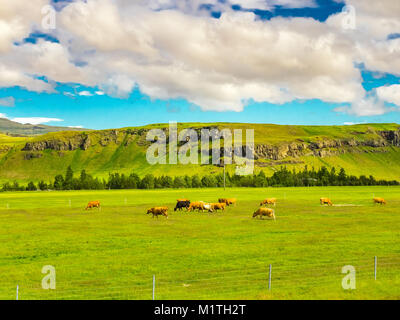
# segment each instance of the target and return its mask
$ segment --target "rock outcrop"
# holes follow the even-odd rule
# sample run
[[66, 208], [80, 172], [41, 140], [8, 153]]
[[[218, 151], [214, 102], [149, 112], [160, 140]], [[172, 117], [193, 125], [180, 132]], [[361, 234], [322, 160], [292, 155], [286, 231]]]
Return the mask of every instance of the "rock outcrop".
[[72, 138], [66, 139], [52, 139], [40, 141], [27, 142], [22, 150], [23, 151], [42, 151], [48, 149], [59, 151], [71, 151], [79, 149], [86, 150], [91, 146], [90, 137], [85, 134], [79, 134]]
[[[386, 131], [379, 131], [353, 132], [354, 137], [350, 137], [346, 139], [342, 139], [314, 138], [317, 140], [305, 141], [299, 139], [289, 142], [277, 144], [256, 144], [253, 150], [247, 150], [245, 144], [241, 148], [236, 146], [236, 154], [240, 153], [243, 157], [252, 152], [255, 160], [262, 159], [276, 161], [280, 161], [307, 156], [326, 157], [346, 153], [377, 152], [386, 152], [388, 147], [394, 146], [400, 148], [400, 128], [396, 130]], [[27, 142], [22, 150], [31, 153], [26, 155], [24, 159], [31, 159], [33, 154], [47, 149], [54, 150], [61, 152], [66, 151], [73, 151], [78, 149], [85, 150], [93, 146], [97, 145], [105, 147], [112, 143], [118, 145], [127, 146], [135, 142], [138, 146], [145, 147], [152, 143], [145, 139], [149, 129], [141, 128], [139, 129], [128, 129], [95, 131], [87, 133], [83, 132], [77, 133], [73, 135], [60, 136], [59, 138], [50, 138]], [[216, 131], [217, 127], [211, 127], [193, 128], [197, 133], [199, 142], [201, 141], [201, 129], [210, 129], [211, 136], [218, 137]], [[224, 155], [224, 147], [219, 150], [221, 157]], [[168, 144], [168, 129], [164, 129], [167, 139]]]

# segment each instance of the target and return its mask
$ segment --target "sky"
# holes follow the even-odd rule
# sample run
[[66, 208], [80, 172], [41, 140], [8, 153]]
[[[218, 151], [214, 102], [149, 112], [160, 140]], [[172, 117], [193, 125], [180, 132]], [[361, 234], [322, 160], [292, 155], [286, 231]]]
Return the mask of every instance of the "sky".
[[172, 122], [238, 122], [313, 125], [336, 125], [381, 122], [400, 122], [400, 2], [396, 0], [194, 0], [74, 0], [67, 1], [57, 0], [0, 0], [0, 117], [23, 123], [42, 124], [100, 129]]

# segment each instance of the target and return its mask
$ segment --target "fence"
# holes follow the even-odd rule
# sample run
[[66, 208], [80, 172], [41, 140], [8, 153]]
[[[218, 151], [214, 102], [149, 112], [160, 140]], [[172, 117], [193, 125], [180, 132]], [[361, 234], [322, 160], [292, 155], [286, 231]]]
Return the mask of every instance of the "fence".
[[[378, 286], [389, 287], [384, 298], [388, 295], [399, 296], [400, 288], [392, 281], [400, 282], [400, 255], [390, 257], [376, 257], [344, 260], [340, 262], [298, 263], [250, 266], [227, 270], [190, 270], [183, 274], [177, 274], [173, 272], [163, 272], [155, 274], [147, 273], [133, 275], [127, 273], [124, 278], [124, 270], [120, 270], [115, 278], [91, 278], [83, 273], [74, 280], [68, 280], [65, 274], [57, 275], [57, 288], [53, 290], [45, 290], [41, 288], [41, 281], [34, 282], [13, 284], [9, 282], [0, 289], [0, 299], [15, 299], [15, 289], [17, 299], [143, 299], [229, 299], [288, 298], [341, 298], [346, 291], [342, 287], [342, 279], [347, 275], [342, 273], [343, 266], [348, 265], [354, 266], [356, 271], [356, 292], [361, 288], [364, 298], [378, 298], [383, 294]], [[64, 266], [71, 272], [76, 274], [72, 266]]]

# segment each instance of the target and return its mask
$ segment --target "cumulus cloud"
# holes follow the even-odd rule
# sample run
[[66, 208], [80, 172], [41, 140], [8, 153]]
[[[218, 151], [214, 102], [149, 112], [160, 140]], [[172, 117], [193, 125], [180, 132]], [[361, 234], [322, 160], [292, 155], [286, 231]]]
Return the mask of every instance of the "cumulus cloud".
[[0, 0], [0, 54], [12, 50], [14, 40], [18, 41], [27, 36], [30, 32], [32, 28], [38, 26], [41, 22], [42, 16], [41, 9], [44, 5], [49, 4], [50, 0], [37, 0], [33, 1], [19, 0]]
[[354, 102], [349, 106], [345, 106], [337, 107], [334, 111], [345, 113], [352, 115], [361, 116], [373, 116], [382, 115], [387, 112], [393, 110], [384, 106], [384, 102], [380, 100], [375, 97], [367, 97], [365, 98]]
[[382, 100], [396, 105], [400, 108], [400, 85], [389, 85], [391, 86], [386, 86], [380, 87], [376, 89], [377, 96]]
[[[277, 18], [267, 22], [258, 20], [253, 13], [224, 12], [220, 19], [187, 15], [176, 10], [153, 11], [142, 8], [130, 8], [126, 6], [122, 12], [113, 3], [103, 0], [93, 1], [68, 5], [61, 13], [60, 18], [63, 28], [73, 34], [73, 38], [96, 50], [96, 56], [89, 59], [87, 68], [104, 72], [96, 77], [105, 81], [99, 85], [107, 94], [126, 97], [137, 84], [144, 93], [154, 98], [184, 98], [206, 110], [228, 110], [241, 111], [249, 100], [282, 103], [296, 99], [319, 99], [332, 102], [353, 101], [363, 95], [359, 70], [354, 67], [351, 53], [352, 43], [337, 36], [334, 30], [316, 20], [299, 18], [290, 20]], [[99, 20], [100, 12], [107, 12], [106, 19]]]
[[[17, 85], [35, 91], [55, 91], [55, 82], [80, 84], [99, 91], [82, 91], [77, 95], [88, 96], [105, 94], [126, 99], [137, 86], [143, 93], [155, 99], [183, 98], [205, 110], [228, 111], [241, 111], [249, 101], [266, 102], [280, 104], [294, 100], [320, 99], [326, 102], [346, 103], [350, 106], [337, 110], [359, 115], [381, 114], [388, 111], [380, 99], [368, 97], [363, 87], [360, 71], [355, 65], [363, 63], [368, 70], [400, 74], [400, 38], [387, 37], [400, 31], [400, 9], [398, 0], [383, 0], [384, 3], [370, 0], [346, 0], [346, 4], [354, 6], [356, 14], [356, 27], [352, 30], [343, 30], [343, 14], [332, 15], [325, 23], [309, 18], [290, 18], [277, 17], [267, 21], [260, 20], [252, 12], [238, 12], [231, 9], [232, 3], [251, 9], [273, 10], [277, 6], [293, 7], [316, 6], [315, 0], [271, 0], [188, 1], [170, 0], [95, 0], [64, 2], [58, 7], [57, 30], [51, 31], [60, 43], [39, 40], [35, 43], [14, 44], [39, 25], [38, 4], [43, 5], [49, 1], [39, 0], [29, 14], [21, 18], [18, 8], [27, 2], [20, 0], [0, 0], [8, 9], [0, 14], [0, 43], [0, 87]], [[213, 19], [203, 7], [207, 4], [222, 12], [220, 19]], [[8, 28], [18, 22], [18, 27], [12, 32]]]

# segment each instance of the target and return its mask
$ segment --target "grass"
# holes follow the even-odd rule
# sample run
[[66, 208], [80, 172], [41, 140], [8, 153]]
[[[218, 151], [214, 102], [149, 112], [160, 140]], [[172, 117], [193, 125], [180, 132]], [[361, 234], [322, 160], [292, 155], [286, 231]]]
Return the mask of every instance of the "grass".
[[[400, 219], [399, 215], [400, 187], [329, 187], [324, 188], [233, 189], [135, 190], [11, 193], [0, 193], [0, 299], [15, 299], [16, 284], [19, 284], [19, 299], [152, 299], [152, 276], [156, 275], [156, 299], [400, 299]], [[175, 212], [170, 209], [170, 218], [153, 219], [145, 213], [147, 208], [154, 205], [167, 205], [172, 209], [177, 198], [186, 197], [193, 200], [216, 201], [218, 197], [237, 197], [238, 205], [218, 214]], [[278, 197], [276, 211], [277, 221], [252, 219], [251, 215], [264, 197]], [[42, 269], [46, 264], [56, 267], [57, 290], [42, 290]], [[345, 265], [356, 266], [356, 290], [343, 290], [341, 268]], [[89, 200], [101, 200], [102, 210], [85, 211], [84, 207]], [[372, 195], [384, 197], [389, 204], [382, 207], [372, 204]], [[330, 197], [336, 206], [320, 207], [318, 199], [323, 196]], [[272, 291], [267, 290], [268, 264], [272, 264]], [[378, 256], [378, 279], [373, 279], [373, 256]]]
[[[66, 168], [70, 165], [77, 174], [83, 169], [94, 176], [100, 178], [107, 178], [110, 172], [117, 172], [129, 174], [133, 171], [142, 177], [149, 173], [159, 176], [165, 174], [173, 176], [197, 173], [201, 176], [208, 174], [221, 173], [223, 169], [210, 165], [205, 166], [193, 165], [149, 165], [146, 159], [147, 146], [143, 144], [145, 137], [145, 133], [132, 134], [132, 132], [157, 128], [165, 128], [167, 124], [155, 124], [143, 127], [81, 132], [54, 132], [36, 137], [17, 138], [0, 135], [0, 184], [13, 179], [25, 185], [30, 181], [39, 182], [42, 178], [47, 182], [52, 181], [57, 174], [65, 174]], [[350, 126], [297, 126], [262, 124], [219, 123], [180, 123], [178, 129], [190, 128], [217, 127], [221, 129], [254, 129], [255, 144], [265, 144], [273, 146], [302, 141], [308, 142], [334, 139], [368, 141], [382, 139], [377, 131], [390, 130], [397, 130], [399, 124], [366, 124]], [[322, 166], [344, 168], [348, 174], [357, 175], [368, 175], [372, 173], [376, 179], [399, 180], [400, 172], [400, 149], [396, 147], [373, 148], [364, 146], [353, 148], [353, 152], [323, 157], [305, 156], [297, 158], [286, 157], [284, 161], [297, 161], [286, 165], [290, 168], [303, 169], [305, 165], [313, 166], [317, 169]], [[82, 135], [88, 135], [92, 144], [87, 150], [61, 151], [50, 150], [31, 152], [21, 151], [26, 142], [45, 141], [56, 141], [62, 143], [77, 145], [82, 142]], [[275, 170], [282, 165], [281, 161], [259, 159], [258, 161], [267, 163], [266, 167], [256, 167], [256, 171], [264, 170], [267, 175], [272, 175]], [[228, 170], [232, 174], [235, 169], [232, 165]], [[243, 131], [243, 142], [246, 138], [245, 130]], [[31, 157], [26, 158], [27, 153], [31, 153]]]

